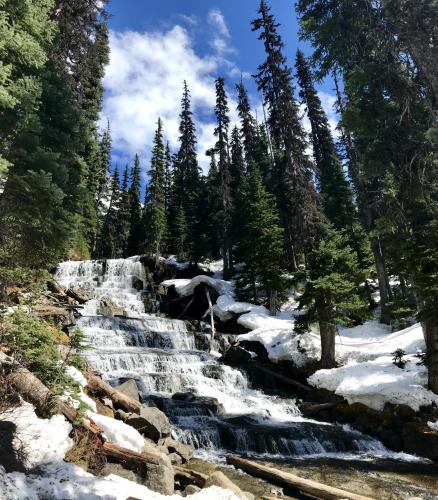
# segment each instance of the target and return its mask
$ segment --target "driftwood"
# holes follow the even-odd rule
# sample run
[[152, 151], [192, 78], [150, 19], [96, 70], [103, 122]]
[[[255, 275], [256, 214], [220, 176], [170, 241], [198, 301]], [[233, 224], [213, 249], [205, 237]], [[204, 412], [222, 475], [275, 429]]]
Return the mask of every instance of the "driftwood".
[[179, 476], [185, 479], [189, 483], [194, 484], [199, 487], [202, 488], [205, 486], [208, 476], [199, 472], [191, 470], [178, 466], [173, 466], [175, 473], [176, 479]]
[[341, 489], [325, 485], [312, 480], [305, 479], [290, 473], [285, 472], [248, 460], [235, 456], [226, 456], [227, 463], [235, 466], [256, 477], [271, 481], [283, 487], [289, 487], [298, 490], [304, 494], [323, 500], [374, 500], [369, 497], [352, 493]]
[[99, 377], [90, 372], [86, 372], [86, 376], [88, 383], [88, 389], [92, 392], [98, 394], [102, 394], [110, 398], [116, 405], [120, 407], [124, 410], [128, 412], [140, 413], [140, 410], [142, 405], [137, 401], [110, 386], [109, 384], [105, 382]]
[[296, 381], [290, 378], [276, 372], [262, 365], [258, 364], [257, 364], [252, 365], [256, 367], [260, 370], [284, 382], [289, 385], [291, 385], [302, 390], [307, 391], [311, 391], [312, 389], [311, 387], [302, 383]]

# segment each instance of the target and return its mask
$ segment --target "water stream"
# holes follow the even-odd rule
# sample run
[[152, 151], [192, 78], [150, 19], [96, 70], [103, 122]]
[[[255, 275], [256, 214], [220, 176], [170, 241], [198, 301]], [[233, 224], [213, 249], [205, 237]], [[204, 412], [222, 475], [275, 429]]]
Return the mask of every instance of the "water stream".
[[[167, 318], [162, 315], [145, 313], [142, 290], [138, 283], [147, 284], [144, 268], [138, 257], [103, 261], [64, 262], [60, 264], [56, 273], [57, 280], [66, 287], [78, 286], [91, 292], [94, 298], [85, 304], [77, 324], [85, 334], [91, 347], [85, 354], [90, 366], [113, 385], [131, 377], [136, 380], [145, 405], [156, 405], [167, 414], [172, 424], [175, 437], [194, 446], [199, 454], [205, 456], [216, 456], [228, 451], [268, 456], [297, 457], [331, 456], [340, 457], [351, 456], [356, 458], [388, 455], [387, 450], [380, 442], [344, 426], [321, 423], [302, 417], [293, 399], [269, 395], [254, 389], [243, 371], [223, 364], [216, 357], [196, 348], [195, 334], [189, 322]], [[100, 303], [101, 299], [109, 299], [124, 311], [124, 316], [110, 317], [101, 314]]]

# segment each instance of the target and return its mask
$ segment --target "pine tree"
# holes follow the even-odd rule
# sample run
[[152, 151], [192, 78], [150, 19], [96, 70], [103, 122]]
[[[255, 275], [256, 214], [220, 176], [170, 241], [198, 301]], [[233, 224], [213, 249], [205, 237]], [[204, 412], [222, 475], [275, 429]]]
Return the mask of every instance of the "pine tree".
[[151, 166], [148, 172], [149, 180], [146, 191], [143, 224], [145, 229], [147, 226], [146, 237], [147, 248], [155, 254], [156, 261], [158, 262], [163, 243], [165, 239], [166, 231], [165, 185], [166, 181], [165, 172], [165, 166], [166, 160], [163, 139], [163, 127], [161, 119], [159, 117], [152, 151]]
[[210, 159], [210, 164], [208, 173], [205, 182], [204, 214], [205, 228], [205, 236], [207, 243], [207, 255], [215, 260], [220, 258], [221, 252], [221, 238], [220, 213], [221, 201], [219, 191], [220, 181], [214, 149], [206, 151]]
[[140, 160], [138, 154], [136, 154], [134, 160], [134, 165], [131, 171], [131, 179], [130, 186], [128, 191], [129, 195], [130, 211], [130, 232], [127, 247], [127, 252], [129, 256], [140, 254], [142, 247], [141, 248], [142, 240], [142, 231], [141, 216], [142, 216], [140, 200]]
[[235, 126], [232, 131], [231, 135], [230, 148], [230, 187], [233, 200], [236, 196], [240, 185], [245, 174], [245, 164], [242, 145], [240, 137], [240, 132], [237, 126]]
[[268, 193], [263, 184], [261, 175], [258, 168], [253, 168], [243, 182], [239, 196], [238, 212], [240, 221], [240, 235], [236, 247], [236, 257], [241, 266], [240, 272], [237, 279], [237, 293], [240, 298], [253, 301], [255, 303], [265, 303], [274, 315], [277, 310], [277, 297], [285, 292], [286, 282], [283, 276], [285, 272], [284, 263], [283, 230], [280, 225], [279, 217], [274, 196]]
[[110, 201], [105, 215], [97, 244], [97, 255], [101, 258], [115, 258], [118, 252], [117, 243], [118, 238], [117, 229], [117, 220], [121, 194], [120, 189], [120, 182], [118, 169], [116, 165], [113, 175], [111, 186], [111, 190]]
[[313, 240], [321, 230], [322, 219], [312, 182], [310, 163], [305, 152], [307, 145], [305, 132], [300, 122], [298, 105], [294, 98], [290, 71], [282, 52], [284, 45], [277, 30], [278, 26], [265, 1], [261, 0], [258, 12], [260, 16], [252, 22], [252, 31], [260, 31], [259, 39], [263, 41], [267, 59], [258, 68], [256, 80], [269, 114], [267, 122], [270, 136], [273, 142], [276, 171], [273, 176], [274, 188], [286, 238], [286, 247], [289, 252], [290, 263], [293, 268], [297, 268], [297, 256], [298, 250], [304, 251], [305, 247], [311, 245]]
[[303, 53], [298, 49], [296, 59], [296, 66], [298, 81], [301, 88], [300, 96], [306, 108], [311, 127], [311, 136], [317, 177], [320, 191], [322, 195], [325, 214], [337, 229], [346, 229], [352, 227], [354, 220], [354, 210], [351, 191], [342, 169], [341, 163], [337, 154], [327, 117], [313, 83], [311, 72]]
[[243, 82], [235, 86], [238, 92], [238, 103], [237, 110], [239, 115], [241, 127], [246, 164], [250, 169], [252, 164], [257, 132], [257, 125], [255, 120], [251, 113], [251, 109], [248, 94]]
[[117, 238], [116, 249], [116, 256], [125, 258], [128, 257], [128, 242], [131, 229], [131, 209], [129, 189], [129, 172], [128, 165], [125, 166], [120, 189], [120, 196], [116, 208], [117, 208], [115, 225], [116, 229], [115, 233]]
[[225, 83], [223, 78], [218, 78], [215, 83], [216, 87], [216, 104], [215, 111], [217, 123], [214, 133], [217, 138], [216, 149], [218, 156], [219, 185], [221, 201], [220, 218], [220, 223], [222, 234], [222, 245], [223, 273], [224, 279], [229, 279], [233, 271], [231, 233], [232, 215], [232, 203], [230, 169], [229, 141], [228, 137], [229, 127], [229, 119], [228, 114], [229, 110], [225, 88]]

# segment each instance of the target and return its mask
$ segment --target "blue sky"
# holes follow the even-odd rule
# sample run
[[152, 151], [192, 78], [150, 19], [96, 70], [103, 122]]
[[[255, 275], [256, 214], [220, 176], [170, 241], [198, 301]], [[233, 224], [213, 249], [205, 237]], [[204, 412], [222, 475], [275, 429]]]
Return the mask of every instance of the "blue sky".
[[[165, 131], [172, 148], [177, 148], [177, 132], [182, 80], [187, 79], [191, 93], [198, 134], [198, 152], [200, 165], [206, 170], [207, 160], [204, 153], [214, 142], [213, 134], [214, 122], [214, 79], [218, 76], [224, 76], [228, 87], [231, 122], [237, 121], [234, 89], [242, 74], [249, 89], [253, 105], [261, 118], [259, 97], [251, 75], [257, 71], [257, 67], [264, 59], [263, 47], [256, 34], [250, 30], [250, 22], [256, 15], [258, 0], [110, 0], [111, 59], [104, 82], [106, 91], [102, 116], [102, 123], [108, 118], [111, 123], [114, 151], [114, 161], [123, 166], [136, 152], [140, 154], [145, 172], [147, 171], [153, 133], [159, 116], [164, 120]], [[279, 29], [285, 43], [285, 53], [292, 67], [297, 46], [309, 55], [312, 49], [298, 38], [298, 24], [292, 0], [271, 0], [272, 11], [281, 25]], [[324, 82], [318, 86], [324, 104], [334, 124], [335, 117], [331, 110], [333, 99], [332, 82]]]

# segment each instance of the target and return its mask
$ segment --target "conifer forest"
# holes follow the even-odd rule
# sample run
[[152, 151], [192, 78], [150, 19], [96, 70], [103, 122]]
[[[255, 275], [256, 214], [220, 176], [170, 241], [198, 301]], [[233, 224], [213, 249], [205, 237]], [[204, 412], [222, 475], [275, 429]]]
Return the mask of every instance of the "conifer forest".
[[[197, 500], [263, 498], [436, 499], [438, 490], [438, 0], [247, 0], [233, 7], [225, 0], [187, 1], [184, 8], [172, 0], [161, 7], [120, 0], [0, 0], [0, 499], [159, 499], [178, 494]], [[113, 75], [140, 65], [165, 29], [154, 9], [169, 9], [179, 24], [166, 33], [181, 37], [181, 65], [209, 64], [202, 83], [175, 68], [175, 74], [163, 76], [157, 51], [145, 73], [162, 82], [139, 91], [153, 103], [165, 78], [177, 81], [179, 97], [165, 96], [166, 109], [125, 101], [119, 114], [108, 112], [115, 88], [109, 89], [108, 71]], [[243, 27], [250, 73], [237, 70], [229, 60], [237, 55], [227, 24], [230, 11]], [[215, 57], [199, 48], [193, 38], [207, 21], [199, 21], [206, 11], [211, 30], [217, 26]], [[117, 32], [117, 22], [136, 4], [150, 30], [143, 34], [133, 21], [126, 33]], [[138, 42], [144, 54], [128, 62], [119, 56], [124, 35]], [[199, 102], [208, 94], [209, 104], [201, 115]], [[133, 116], [122, 126], [114, 117]], [[144, 138], [139, 122], [152, 131]]]

